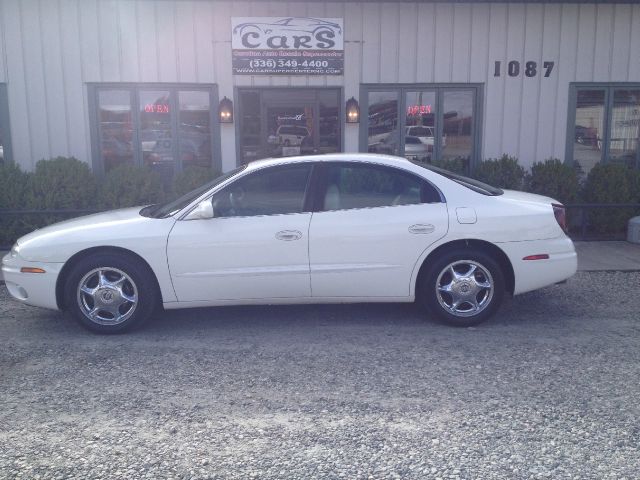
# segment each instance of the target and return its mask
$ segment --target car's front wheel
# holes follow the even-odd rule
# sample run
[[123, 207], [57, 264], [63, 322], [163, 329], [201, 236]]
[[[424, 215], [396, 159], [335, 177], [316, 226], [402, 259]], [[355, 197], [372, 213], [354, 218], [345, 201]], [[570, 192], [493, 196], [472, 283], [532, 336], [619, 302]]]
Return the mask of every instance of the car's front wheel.
[[490, 256], [483, 252], [471, 250], [460, 250], [446, 253], [435, 261], [429, 268], [421, 285], [419, 294], [428, 309], [437, 317], [447, 323], [456, 326], [469, 326], [476, 325], [486, 320], [496, 311], [503, 299], [505, 287], [504, 277], [500, 265]]
[[74, 265], [69, 274], [65, 286], [65, 306], [80, 323], [92, 331], [100, 333], [122, 333], [140, 325], [149, 318], [153, 311], [158, 297], [155, 283], [148, 272], [138, 261], [124, 256], [111, 254], [99, 254], [82, 259]]

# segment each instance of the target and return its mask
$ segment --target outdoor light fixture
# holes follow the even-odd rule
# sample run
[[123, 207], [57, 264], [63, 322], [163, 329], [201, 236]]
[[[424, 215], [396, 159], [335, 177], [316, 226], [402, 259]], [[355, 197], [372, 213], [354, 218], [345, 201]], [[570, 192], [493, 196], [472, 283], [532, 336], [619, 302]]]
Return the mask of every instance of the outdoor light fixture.
[[359, 105], [357, 100], [352, 96], [346, 103], [346, 123], [359, 123], [360, 110]]
[[219, 113], [220, 123], [233, 123], [233, 105], [232, 101], [225, 96], [219, 103]]

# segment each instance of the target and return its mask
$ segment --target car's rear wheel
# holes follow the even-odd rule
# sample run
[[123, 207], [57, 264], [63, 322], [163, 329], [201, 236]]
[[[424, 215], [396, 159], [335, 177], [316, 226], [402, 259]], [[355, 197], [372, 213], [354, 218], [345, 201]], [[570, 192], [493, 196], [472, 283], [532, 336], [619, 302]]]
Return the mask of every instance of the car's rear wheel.
[[82, 259], [72, 267], [65, 284], [65, 306], [82, 325], [95, 332], [102, 333], [123, 333], [141, 325], [152, 314], [158, 297], [155, 283], [149, 272], [136, 260], [123, 255], [107, 254], [99, 254]]
[[430, 312], [445, 323], [456, 326], [469, 326], [476, 325], [486, 320], [495, 313], [503, 299], [505, 287], [504, 276], [500, 266], [492, 257], [482, 252], [473, 250], [457, 250], [442, 255], [431, 265], [421, 283], [419, 295]]

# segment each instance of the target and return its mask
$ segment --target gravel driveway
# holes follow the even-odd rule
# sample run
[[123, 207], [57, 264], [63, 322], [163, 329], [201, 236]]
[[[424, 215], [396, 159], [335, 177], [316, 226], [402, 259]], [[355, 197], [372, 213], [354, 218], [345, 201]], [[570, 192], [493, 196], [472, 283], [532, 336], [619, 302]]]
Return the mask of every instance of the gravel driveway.
[[552, 287], [507, 301], [495, 319], [477, 328], [456, 329], [425, 321], [412, 305], [378, 305], [216, 308], [162, 313], [143, 330], [124, 336], [95, 336], [58, 313], [19, 305], [9, 299], [5, 287], [0, 285], [0, 478], [56, 478], [375, 479], [486, 479], [553, 478], [636, 479], [640, 468], [640, 273], [581, 272], [565, 285]]

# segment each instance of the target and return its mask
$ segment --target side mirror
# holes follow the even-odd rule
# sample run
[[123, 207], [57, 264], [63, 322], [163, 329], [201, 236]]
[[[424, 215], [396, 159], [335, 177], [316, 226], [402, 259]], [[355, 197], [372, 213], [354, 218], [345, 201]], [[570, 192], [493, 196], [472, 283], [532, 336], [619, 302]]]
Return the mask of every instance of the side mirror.
[[214, 213], [211, 198], [202, 201], [185, 217], [185, 220], [210, 219], [214, 218]]

